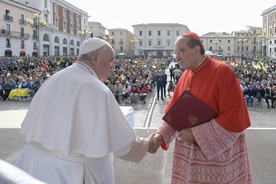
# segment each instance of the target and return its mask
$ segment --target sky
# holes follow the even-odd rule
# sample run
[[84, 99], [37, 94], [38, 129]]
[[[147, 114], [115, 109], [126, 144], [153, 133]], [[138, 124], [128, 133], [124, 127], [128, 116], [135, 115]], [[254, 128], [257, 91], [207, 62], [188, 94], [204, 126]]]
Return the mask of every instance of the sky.
[[99, 22], [108, 29], [119, 28], [123, 28], [128, 30], [133, 33], [133, 29], [132, 25], [147, 23], [177, 23], [185, 25], [192, 31], [201, 36], [209, 32], [225, 32], [230, 33], [234, 31], [246, 30], [246, 26], [255, 26], [262, 27], [262, 12], [275, 5], [276, 5], [276, 0], [227, 0], [229, 1], [221, 0], [172, 0], [138, 0], [134, 1], [128, 0], [65, 0], [69, 3], [87, 12], [90, 17], [89, 21]]

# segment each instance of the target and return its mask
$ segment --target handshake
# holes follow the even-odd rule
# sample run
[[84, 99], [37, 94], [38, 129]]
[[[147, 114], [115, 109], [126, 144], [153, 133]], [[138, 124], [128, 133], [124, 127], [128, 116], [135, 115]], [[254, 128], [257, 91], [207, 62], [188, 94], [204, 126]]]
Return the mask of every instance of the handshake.
[[159, 148], [162, 143], [163, 143], [163, 139], [161, 135], [158, 133], [153, 133], [145, 140], [147, 140], [149, 141], [149, 145], [148, 152], [152, 154], [156, 153], [156, 152]]

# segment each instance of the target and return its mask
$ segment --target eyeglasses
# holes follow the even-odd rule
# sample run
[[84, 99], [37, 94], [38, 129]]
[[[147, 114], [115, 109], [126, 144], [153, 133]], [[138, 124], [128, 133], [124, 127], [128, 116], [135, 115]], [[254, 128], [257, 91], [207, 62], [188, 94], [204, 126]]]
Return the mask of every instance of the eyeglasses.
[[189, 48], [178, 49], [177, 52], [176, 51], [173, 55], [174, 58], [178, 58], [176, 57], [178, 56], [184, 52], [186, 50], [190, 48], [188, 47]]

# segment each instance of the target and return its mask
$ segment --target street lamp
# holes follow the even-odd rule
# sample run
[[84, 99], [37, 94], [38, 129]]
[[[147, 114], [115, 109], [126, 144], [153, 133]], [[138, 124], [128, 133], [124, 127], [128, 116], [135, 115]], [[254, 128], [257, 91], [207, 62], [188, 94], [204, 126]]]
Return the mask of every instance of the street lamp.
[[244, 39], [242, 35], [242, 38], [237, 40], [239, 41], [237, 42], [241, 42], [241, 62], [243, 65], [243, 49], [244, 51], [243, 47], [243, 43], [247, 41], [247, 39]]
[[218, 54], [217, 45], [221, 42], [217, 39], [215, 39], [213, 43], [217, 46], [216, 47], [215, 51], [216, 55]]
[[45, 27], [47, 23], [41, 18], [38, 18], [41, 16], [37, 13], [36, 12], [33, 16], [33, 20], [29, 18], [27, 19], [26, 20], [27, 25], [28, 25], [34, 28], [33, 37], [34, 40], [35, 38], [34, 48], [37, 52], [37, 58], [40, 54], [40, 47], [39, 42], [40, 44], [39, 32], [40, 28]]
[[108, 42], [109, 44], [110, 42], [110, 40], [114, 39], [112, 37], [108, 35], [105, 35], [101, 38], [104, 40]]
[[79, 36], [81, 36], [81, 43], [86, 40], [86, 38], [91, 36], [91, 32], [87, 31], [87, 29], [85, 26], [83, 29], [83, 33], [82, 31], [78, 31]]
[[135, 43], [139, 41], [138, 40], [137, 41], [134, 37], [131, 41], [133, 45], [132, 46], [132, 55], [135, 56]]
[[262, 40], [262, 51], [261, 49], [262, 56], [266, 56], [267, 54], [267, 50], [266, 52], [267, 48], [266, 50], [267, 46], [267, 44], [266, 40], [269, 40], [271, 37], [270, 33], [269, 35], [261, 35], [257, 36]]

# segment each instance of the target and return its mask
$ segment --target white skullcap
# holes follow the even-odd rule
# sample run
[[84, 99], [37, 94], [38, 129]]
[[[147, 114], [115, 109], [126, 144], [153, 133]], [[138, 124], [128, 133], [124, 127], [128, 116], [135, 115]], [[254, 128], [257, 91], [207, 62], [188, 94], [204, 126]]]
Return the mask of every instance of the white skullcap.
[[86, 54], [90, 52], [98, 49], [107, 44], [109, 43], [104, 40], [99, 38], [89, 38], [88, 40], [84, 41], [80, 47], [79, 55], [81, 55]]

